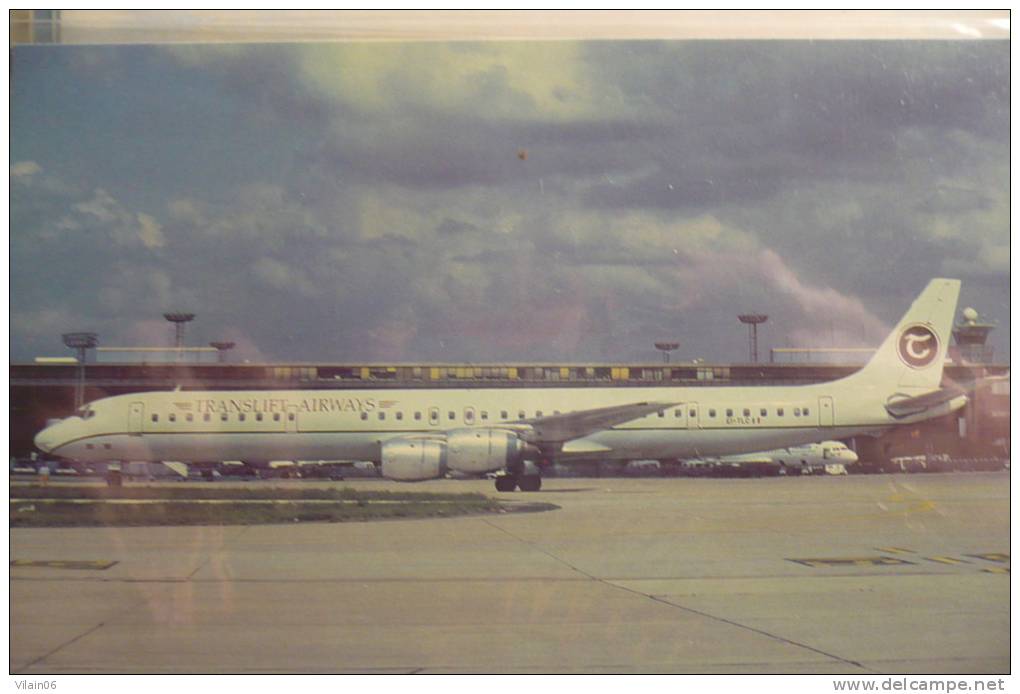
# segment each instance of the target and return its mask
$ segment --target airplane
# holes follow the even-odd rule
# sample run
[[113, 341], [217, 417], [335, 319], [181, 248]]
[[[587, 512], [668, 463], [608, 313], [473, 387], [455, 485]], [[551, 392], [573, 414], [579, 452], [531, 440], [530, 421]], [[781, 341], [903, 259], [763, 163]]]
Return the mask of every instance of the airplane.
[[836, 381], [796, 386], [715, 387], [449, 388], [433, 389], [145, 392], [108, 397], [88, 403], [79, 412], [40, 431], [34, 444], [46, 454], [85, 461], [181, 461], [197, 464], [236, 459], [256, 466], [283, 459], [373, 461], [386, 478], [407, 482], [439, 478], [450, 472], [479, 476], [494, 472], [497, 491], [539, 491], [544, 466], [581, 460], [689, 459], [754, 452], [868, 434], [945, 415], [964, 407], [968, 397], [960, 388], [940, 386], [960, 285], [959, 279], [932, 279], [863, 369]]
[[755, 453], [723, 456], [715, 458], [685, 461], [689, 466], [708, 463], [719, 465], [772, 466], [785, 470], [797, 470], [803, 472], [828, 465], [851, 465], [859, 461], [858, 455], [842, 442], [832, 440]]

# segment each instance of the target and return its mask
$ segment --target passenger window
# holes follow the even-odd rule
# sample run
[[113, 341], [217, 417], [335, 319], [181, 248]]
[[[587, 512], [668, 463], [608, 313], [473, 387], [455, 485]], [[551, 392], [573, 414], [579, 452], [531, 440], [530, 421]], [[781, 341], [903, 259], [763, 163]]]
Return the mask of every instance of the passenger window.
[[171, 413], [168, 418], [170, 422], [174, 422], [176, 421], [176, 417], [175, 413]]
[[221, 421], [225, 422], [228, 421], [228, 416], [226, 413], [222, 413], [221, 416]]
[[681, 418], [682, 416], [682, 410], [677, 408], [674, 412], [675, 419], [676, 418]]
[[455, 412], [453, 411], [449, 411], [448, 414], [448, 419], [450, 420], [454, 420], [455, 418]]
[[203, 416], [203, 421], [205, 422], [209, 422], [211, 419], [211, 417], [209, 413], [205, 413]]
[[360, 416], [361, 420], [367, 420], [368, 418], [368, 413], [364, 412], [362, 412]]
[[714, 418], [716, 415], [716, 410], [714, 409], [709, 409], [708, 412], [709, 417], [710, 417]]
[[733, 410], [728, 408], [726, 411], [726, 416], [728, 417], [732, 417], [733, 415]]
[[803, 414], [804, 416], [808, 416], [809, 414], [809, 409], [805, 407], [803, 410]]
[[745, 417], [749, 417], [750, 415], [750, 409], [745, 408], [743, 411], [743, 416]]
[[767, 409], [765, 408], [761, 408], [760, 411], [760, 416], [762, 417], [766, 417], [767, 415]]
[[378, 414], [378, 418], [381, 422], [381, 420], [385, 420], [386, 416], [385, 417], [385, 412], [379, 412]]
[[159, 420], [159, 415], [157, 414], [152, 414], [151, 419], [152, 422], [158, 422]]
[[664, 418], [665, 416], [665, 411], [663, 410], [658, 412], [658, 417], [660, 418]]
[[288, 420], [290, 421], [294, 421], [295, 419], [295, 414], [293, 413], [288, 413]]
[[239, 413], [238, 417], [238, 421], [242, 422], [245, 421], [246, 421], [246, 415], [243, 413]]
[[273, 416], [273, 421], [278, 422], [280, 421], [280, 413], [274, 413]]
[[480, 419], [483, 420], [488, 420], [488, 415], [487, 411], [481, 411], [480, 414]]
[[800, 408], [794, 408], [793, 413], [793, 414], [795, 417], [799, 417], [801, 413], [800, 410]]
[[256, 421], [260, 421], [259, 422], [263, 421], [263, 414], [261, 413], [257, 413], [256, 416]]
[[777, 416], [781, 416], [780, 417], [784, 416], [784, 408], [780, 407], [781, 408], [777, 408]]
[[403, 418], [403, 413], [399, 411], [398, 411], [395, 416], [397, 420], [402, 420]]
[[504, 420], [508, 419], [508, 412], [504, 410], [500, 412], [500, 418]]
[[524, 419], [526, 416], [525, 412], [522, 410], [518, 412], [518, 418], [520, 419]]
[[536, 418], [539, 418], [543, 416], [543, 415], [542, 411], [536, 411]]
[[422, 417], [422, 413], [419, 411], [415, 411], [414, 414], [414, 418], [416, 421], [420, 421]]
[[697, 415], [697, 410], [693, 408], [689, 410], [689, 416], [694, 419]]
[[187, 413], [186, 416], [186, 421], [191, 422], [193, 421], [193, 414], [189, 413]]

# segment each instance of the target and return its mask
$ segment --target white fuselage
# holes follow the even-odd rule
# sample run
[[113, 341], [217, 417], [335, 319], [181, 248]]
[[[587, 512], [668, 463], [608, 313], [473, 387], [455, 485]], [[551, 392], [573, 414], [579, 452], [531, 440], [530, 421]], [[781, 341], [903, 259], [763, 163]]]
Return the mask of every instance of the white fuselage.
[[381, 443], [396, 437], [437, 434], [465, 427], [500, 428], [543, 416], [644, 401], [667, 405], [658, 412], [592, 433], [551, 457], [561, 460], [584, 456], [584, 451], [597, 451], [600, 459], [626, 460], [639, 458], [680, 459], [760, 451], [876, 431], [896, 423], [866, 388], [846, 389], [838, 382], [794, 387], [593, 388], [406, 389], [286, 391], [154, 392], [115, 396], [90, 403], [83, 416], [70, 417], [42, 431], [35, 440], [41, 451], [84, 461], [119, 460], [175, 460], [193, 462], [240, 460], [254, 463], [285, 459], [380, 460]]

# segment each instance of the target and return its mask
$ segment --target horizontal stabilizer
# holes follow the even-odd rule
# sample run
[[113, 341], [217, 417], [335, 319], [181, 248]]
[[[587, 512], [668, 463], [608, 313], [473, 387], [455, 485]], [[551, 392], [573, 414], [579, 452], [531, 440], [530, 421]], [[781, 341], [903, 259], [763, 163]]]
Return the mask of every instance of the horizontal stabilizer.
[[918, 396], [900, 399], [887, 403], [885, 407], [889, 414], [895, 418], [902, 418], [922, 413], [944, 404], [949, 403], [958, 398], [964, 399], [960, 406], [966, 402], [966, 392], [958, 387], [947, 387]]

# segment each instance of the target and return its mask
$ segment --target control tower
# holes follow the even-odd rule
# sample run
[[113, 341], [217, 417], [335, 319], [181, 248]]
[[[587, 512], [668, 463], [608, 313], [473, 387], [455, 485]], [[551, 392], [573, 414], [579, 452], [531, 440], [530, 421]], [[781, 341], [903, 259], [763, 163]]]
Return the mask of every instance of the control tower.
[[960, 361], [964, 363], [977, 364], [987, 364], [992, 362], [994, 348], [987, 346], [988, 335], [997, 325], [982, 320], [975, 309], [968, 307], [962, 311], [962, 319], [954, 326], [953, 335], [956, 345], [956, 351]]

